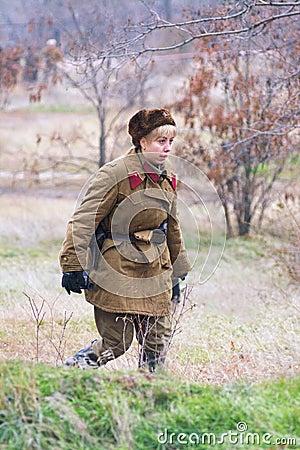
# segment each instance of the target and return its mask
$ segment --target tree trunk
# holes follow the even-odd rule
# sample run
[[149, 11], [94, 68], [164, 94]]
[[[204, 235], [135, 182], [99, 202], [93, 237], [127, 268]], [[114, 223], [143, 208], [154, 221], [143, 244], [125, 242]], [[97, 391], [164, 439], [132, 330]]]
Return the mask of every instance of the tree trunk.
[[240, 210], [240, 214], [237, 218], [238, 222], [238, 230], [239, 236], [243, 236], [244, 235], [249, 234], [250, 230], [252, 217], [251, 212], [251, 200], [248, 192], [247, 191], [247, 185], [243, 187], [246, 191], [245, 193], [244, 191], [243, 208], [241, 212]]
[[106, 161], [106, 157], [105, 152], [106, 154], [105, 143], [105, 138], [102, 132], [100, 132], [99, 143], [99, 160], [98, 164], [99, 168], [103, 166], [104, 165]]
[[99, 115], [100, 124], [100, 128], [99, 147], [99, 159], [98, 164], [99, 168], [103, 166], [106, 162], [106, 146], [105, 127], [105, 120], [103, 116], [104, 115]]
[[230, 238], [234, 237], [233, 236], [233, 228], [232, 226], [227, 202], [223, 201], [222, 202], [223, 206], [225, 215], [226, 224], [227, 232], [227, 236]]
[[251, 206], [253, 199], [251, 188], [251, 163], [248, 149], [245, 147], [242, 152], [242, 161], [244, 172], [240, 172], [240, 176], [238, 185], [236, 190], [233, 194], [235, 199], [235, 213], [238, 224], [238, 235], [243, 236], [249, 234], [252, 216], [251, 211]]
[[238, 224], [238, 232], [239, 236], [244, 236], [249, 234], [250, 230], [250, 223], [241, 221]]

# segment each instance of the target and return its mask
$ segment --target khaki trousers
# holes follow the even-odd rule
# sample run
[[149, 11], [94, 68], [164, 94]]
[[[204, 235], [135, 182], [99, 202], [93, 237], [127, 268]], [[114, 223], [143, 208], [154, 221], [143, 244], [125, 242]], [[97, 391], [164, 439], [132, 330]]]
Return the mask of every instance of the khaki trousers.
[[93, 342], [93, 350], [99, 357], [100, 364], [105, 364], [110, 360], [114, 359], [122, 355], [128, 350], [132, 343], [135, 334], [140, 347], [140, 358], [144, 359], [143, 355], [149, 353], [153, 353], [159, 357], [164, 358], [164, 353], [167, 349], [171, 335], [171, 321], [168, 316], [160, 317], [147, 316], [138, 314], [110, 313], [95, 307], [94, 312], [95, 322], [101, 339]]

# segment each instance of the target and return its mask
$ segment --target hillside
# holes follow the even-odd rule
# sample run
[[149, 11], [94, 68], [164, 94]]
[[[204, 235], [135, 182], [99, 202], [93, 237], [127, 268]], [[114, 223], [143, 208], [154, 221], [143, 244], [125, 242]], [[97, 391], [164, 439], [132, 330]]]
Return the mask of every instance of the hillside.
[[221, 387], [197, 384], [173, 378], [170, 372], [153, 375], [144, 372], [93, 370], [89, 371], [61, 368], [56, 369], [40, 364], [11, 361], [1, 363], [0, 432], [0, 448], [10, 450], [42, 449], [81, 450], [137, 450], [193, 448], [205, 449], [212, 448], [226, 450], [237, 448], [259, 449], [268, 448], [300, 448], [300, 443], [300, 381], [299, 377], [273, 380], [254, 384], [227, 384]]

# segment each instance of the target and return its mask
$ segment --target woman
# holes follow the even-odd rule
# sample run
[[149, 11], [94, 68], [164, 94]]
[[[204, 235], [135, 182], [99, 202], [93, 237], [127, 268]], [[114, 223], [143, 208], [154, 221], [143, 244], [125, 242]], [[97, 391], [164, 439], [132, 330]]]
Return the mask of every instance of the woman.
[[[125, 353], [131, 345], [135, 331], [140, 348], [139, 367], [147, 363], [150, 371], [154, 371], [156, 366], [163, 362], [166, 348], [170, 337], [170, 312], [172, 293], [172, 279], [184, 278], [191, 267], [184, 247], [177, 214], [176, 177], [168, 168], [167, 161], [176, 132], [175, 122], [169, 111], [163, 108], [138, 111], [129, 121], [128, 130], [134, 147], [124, 156], [104, 165], [97, 172], [68, 224], [67, 233], [60, 255], [60, 262], [63, 272], [62, 286], [69, 292], [81, 293], [84, 288], [86, 300], [94, 306], [94, 317], [101, 338], [92, 342], [90, 346], [80, 351], [66, 361], [66, 365], [98, 367]], [[95, 244], [97, 236], [101, 248], [101, 252]]]

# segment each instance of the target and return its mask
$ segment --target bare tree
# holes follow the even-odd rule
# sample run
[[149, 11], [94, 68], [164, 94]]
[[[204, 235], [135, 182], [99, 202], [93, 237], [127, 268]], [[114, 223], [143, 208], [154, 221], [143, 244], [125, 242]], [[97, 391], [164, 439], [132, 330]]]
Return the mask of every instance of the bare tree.
[[185, 137], [187, 145], [180, 150], [182, 154], [204, 169], [216, 186], [225, 210], [229, 235], [233, 235], [232, 211], [237, 222], [239, 235], [248, 234], [255, 215], [261, 222], [265, 209], [268, 205], [273, 185], [282, 171], [289, 156], [296, 150], [295, 145], [299, 136], [298, 125], [298, 112], [300, 89], [297, 56], [299, 49], [299, 42], [297, 38], [297, 24], [290, 20], [284, 26], [289, 28], [289, 39], [282, 39], [286, 32], [277, 27], [271, 27], [268, 34], [256, 36], [252, 33], [238, 44], [230, 40], [220, 40], [208, 38], [199, 42], [194, 65], [194, 73], [188, 81], [183, 98], [175, 106], [183, 114], [186, 133]]
[[[113, 86], [113, 93], [118, 95], [117, 81], [128, 89], [128, 80], [131, 80], [130, 92], [138, 79], [141, 83], [138, 87], [138, 92], [145, 81], [145, 72], [144, 67], [136, 77], [136, 71], [139, 66], [138, 61], [147, 53], [151, 54], [163, 51], [173, 51], [184, 47], [207, 36], [241, 36], [246, 37], [249, 32], [256, 34], [261, 32], [272, 23], [300, 14], [297, 1], [285, 3], [279, 2], [272, 6], [273, 2], [259, 1], [247, 2], [243, 1], [233, 2], [226, 2], [226, 6], [220, 7], [220, 12], [216, 13], [212, 11], [203, 12], [199, 18], [172, 23], [161, 18], [156, 11], [152, 10], [144, 0], [135, 3], [145, 6], [143, 13], [143, 20], [135, 20], [122, 18], [122, 25], [117, 28], [111, 18], [107, 21], [102, 19], [102, 34], [94, 34], [95, 26], [98, 16], [94, 12], [91, 29], [82, 28], [82, 24], [86, 24], [87, 20], [78, 20], [78, 13], [69, 5], [77, 38], [76, 47], [70, 58], [76, 63], [77, 78], [67, 75], [70, 82], [82, 92], [86, 99], [92, 103], [97, 112], [100, 130], [99, 147], [99, 167], [106, 161], [106, 139], [112, 128], [112, 124], [116, 124], [126, 110], [136, 104], [137, 92], [127, 100], [112, 118], [110, 124], [107, 124], [108, 112], [107, 105], [111, 104], [112, 96], [108, 86]], [[120, 75], [129, 59], [135, 66], [135, 71], [127, 72], [126, 81]], [[164, 41], [164, 46], [153, 46], [153, 42]], [[164, 33], [169, 30], [173, 30], [172, 38]]]
[[20, 62], [21, 57], [23, 54], [23, 48], [15, 44], [9, 44], [4, 49], [0, 48], [0, 109], [5, 108], [8, 104], [11, 96], [17, 84], [21, 74], [22, 68]]
[[[78, 89], [92, 105], [96, 112], [99, 120], [99, 152], [98, 163], [100, 167], [107, 159], [107, 140], [120, 126], [123, 115], [127, 109], [145, 102], [144, 92], [145, 79], [149, 74], [149, 67], [146, 63], [145, 54], [151, 62], [151, 54], [163, 52], [175, 52], [185, 48], [194, 49], [190, 46], [208, 37], [230, 37], [245, 38], [250, 34], [259, 34], [273, 24], [278, 24], [287, 18], [297, 17], [300, 13], [299, 0], [285, 1], [245, 0], [214, 2], [210, 3], [214, 8], [204, 9], [204, 2], [198, 3], [202, 8], [192, 6], [179, 14], [181, 2], [172, 0], [172, 22], [170, 17], [163, 19], [150, 5], [147, 0], [130, 0], [120, 8], [117, 0], [99, 2], [95, 0], [85, 3], [74, 0], [63, 2], [59, 0], [45, 1], [37, 6], [36, 2], [32, 2], [32, 8], [29, 13], [23, 13], [25, 23], [28, 14], [27, 28], [21, 27], [23, 35], [27, 29], [27, 43], [30, 36], [36, 36], [37, 42], [39, 35], [50, 37], [58, 36], [67, 62], [69, 70], [64, 70], [64, 74], [71, 85]], [[166, 9], [170, 10], [170, 2], [164, 2]], [[34, 96], [31, 98], [40, 98], [40, 95]]]
[[[76, 75], [72, 72], [65, 74], [71, 84], [81, 91], [84, 96], [95, 108], [99, 122], [99, 167], [106, 161], [106, 152], [107, 140], [115, 124], [119, 123], [123, 113], [137, 103], [138, 93], [145, 81], [146, 73], [144, 66], [141, 71], [139, 60], [145, 53], [166, 50], [171, 51], [186, 45], [205, 36], [246, 35], [250, 31], [255, 34], [272, 22], [298, 14], [297, 2], [290, 2], [283, 6], [279, 1], [276, 9], [270, 7], [271, 3], [262, 1], [248, 2], [240, 1], [221, 8], [220, 14], [212, 14], [210, 10], [207, 16], [183, 22], [174, 23], [161, 19], [156, 12], [149, 7], [145, 1], [139, 1], [144, 7], [142, 22], [138, 20], [134, 22], [125, 15], [117, 24], [114, 17], [96, 5], [85, 8], [76, 9], [69, 2], [69, 9], [72, 20], [73, 35], [68, 30], [68, 39], [70, 50], [70, 59], [76, 67]], [[165, 45], [161, 47], [151, 46], [151, 42], [159, 40], [163, 31]], [[126, 97], [122, 96], [122, 104], [117, 106], [117, 98], [120, 98], [120, 92], [125, 90], [130, 93]], [[168, 28], [175, 31], [175, 44], [174, 36], [165, 38], [165, 32]]]
[[145, 101], [145, 84], [151, 73], [151, 61], [148, 57], [138, 61], [134, 59], [120, 59], [107, 58], [105, 53], [101, 56], [97, 55], [96, 49], [101, 42], [102, 49], [107, 48], [112, 40], [120, 33], [119, 29], [126, 26], [126, 20], [119, 14], [116, 19], [112, 12], [117, 5], [109, 3], [105, 5], [94, 2], [83, 5], [78, 3], [78, 7], [72, 2], [68, 2], [68, 7], [63, 16], [64, 20], [60, 24], [60, 30], [64, 41], [65, 57], [67, 63], [61, 66], [61, 74], [73, 88], [76, 88], [93, 107], [97, 115], [99, 126], [99, 143], [98, 166], [100, 167], [112, 156], [108, 154], [108, 140], [112, 146], [124, 128], [126, 123], [123, 119], [125, 112]]
[[[169, 21], [162, 18], [155, 9], [151, 8], [145, 0], [139, 0], [148, 10], [149, 16], [135, 22], [130, 21], [121, 34], [111, 42], [110, 46], [104, 49], [97, 47], [97, 57], [105, 56], [112, 58], [136, 57], [149, 52], [175, 51], [207, 37], [227, 36], [245, 37], [251, 32], [260, 33], [274, 23], [279, 23], [284, 19], [300, 15], [300, 0], [288, 1], [243, 0], [220, 2], [214, 2], [220, 5], [214, 5], [209, 9], [203, 5], [202, 9], [198, 7], [195, 11], [190, 7], [189, 16], [185, 20]], [[173, 30], [172, 41], [168, 40], [161, 45], [153, 45], [153, 42], [160, 42], [159, 35], [167, 30]]]
[[[70, 33], [79, 29], [74, 24], [74, 20], [68, 16], [65, 6], [71, 7], [75, 11], [83, 11], [80, 15], [80, 24], [84, 28], [90, 21], [90, 25], [97, 23], [97, 31], [99, 39], [94, 40], [94, 57], [98, 59], [103, 57], [110, 58], [119, 58], [136, 57], [146, 52], [171, 51], [179, 49], [206, 37], [227, 36], [245, 37], [250, 32], [260, 33], [274, 23], [279, 23], [286, 18], [300, 16], [300, 0], [294, 0], [218, 0], [191, 2], [186, 2], [183, 10], [180, 0], [169, 0], [162, 0], [164, 7], [162, 8], [165, 19], [160, 16], [157, 10], [157, 1], [151, 2], [144, 0], [130, 0], [122, 3], [122, 9], [119, 1], [115, 0], [99, 2], [90, 1], [88, 5], [76, 0], [70, 0], [66, 3], [59, 0], [36, 2], [32, 1], [27, 9], [22, 8], [22, 1], [18, 2], [22, 19], [21, 23], [17, 23], [12, 19], [15, 15], [15, 2], [9, 13], [10, 4], [8, 1], [3, 13], [5, 20], [1, 25], [7, 27], [6, 35], [15, 34], [18, 26], [19, 38], [24, 39], [24, 35], [28, 37], [28, 27], [37, 42], [41, 36], [55, 37], [60, 36], [62, 27]], [[163, 41], [161, 46], [159, 38], [161, 32], [167, 30], [173, 30], [172, 39]], [[107, 24], [112, 26], [107, 32], [103, 31]]]

